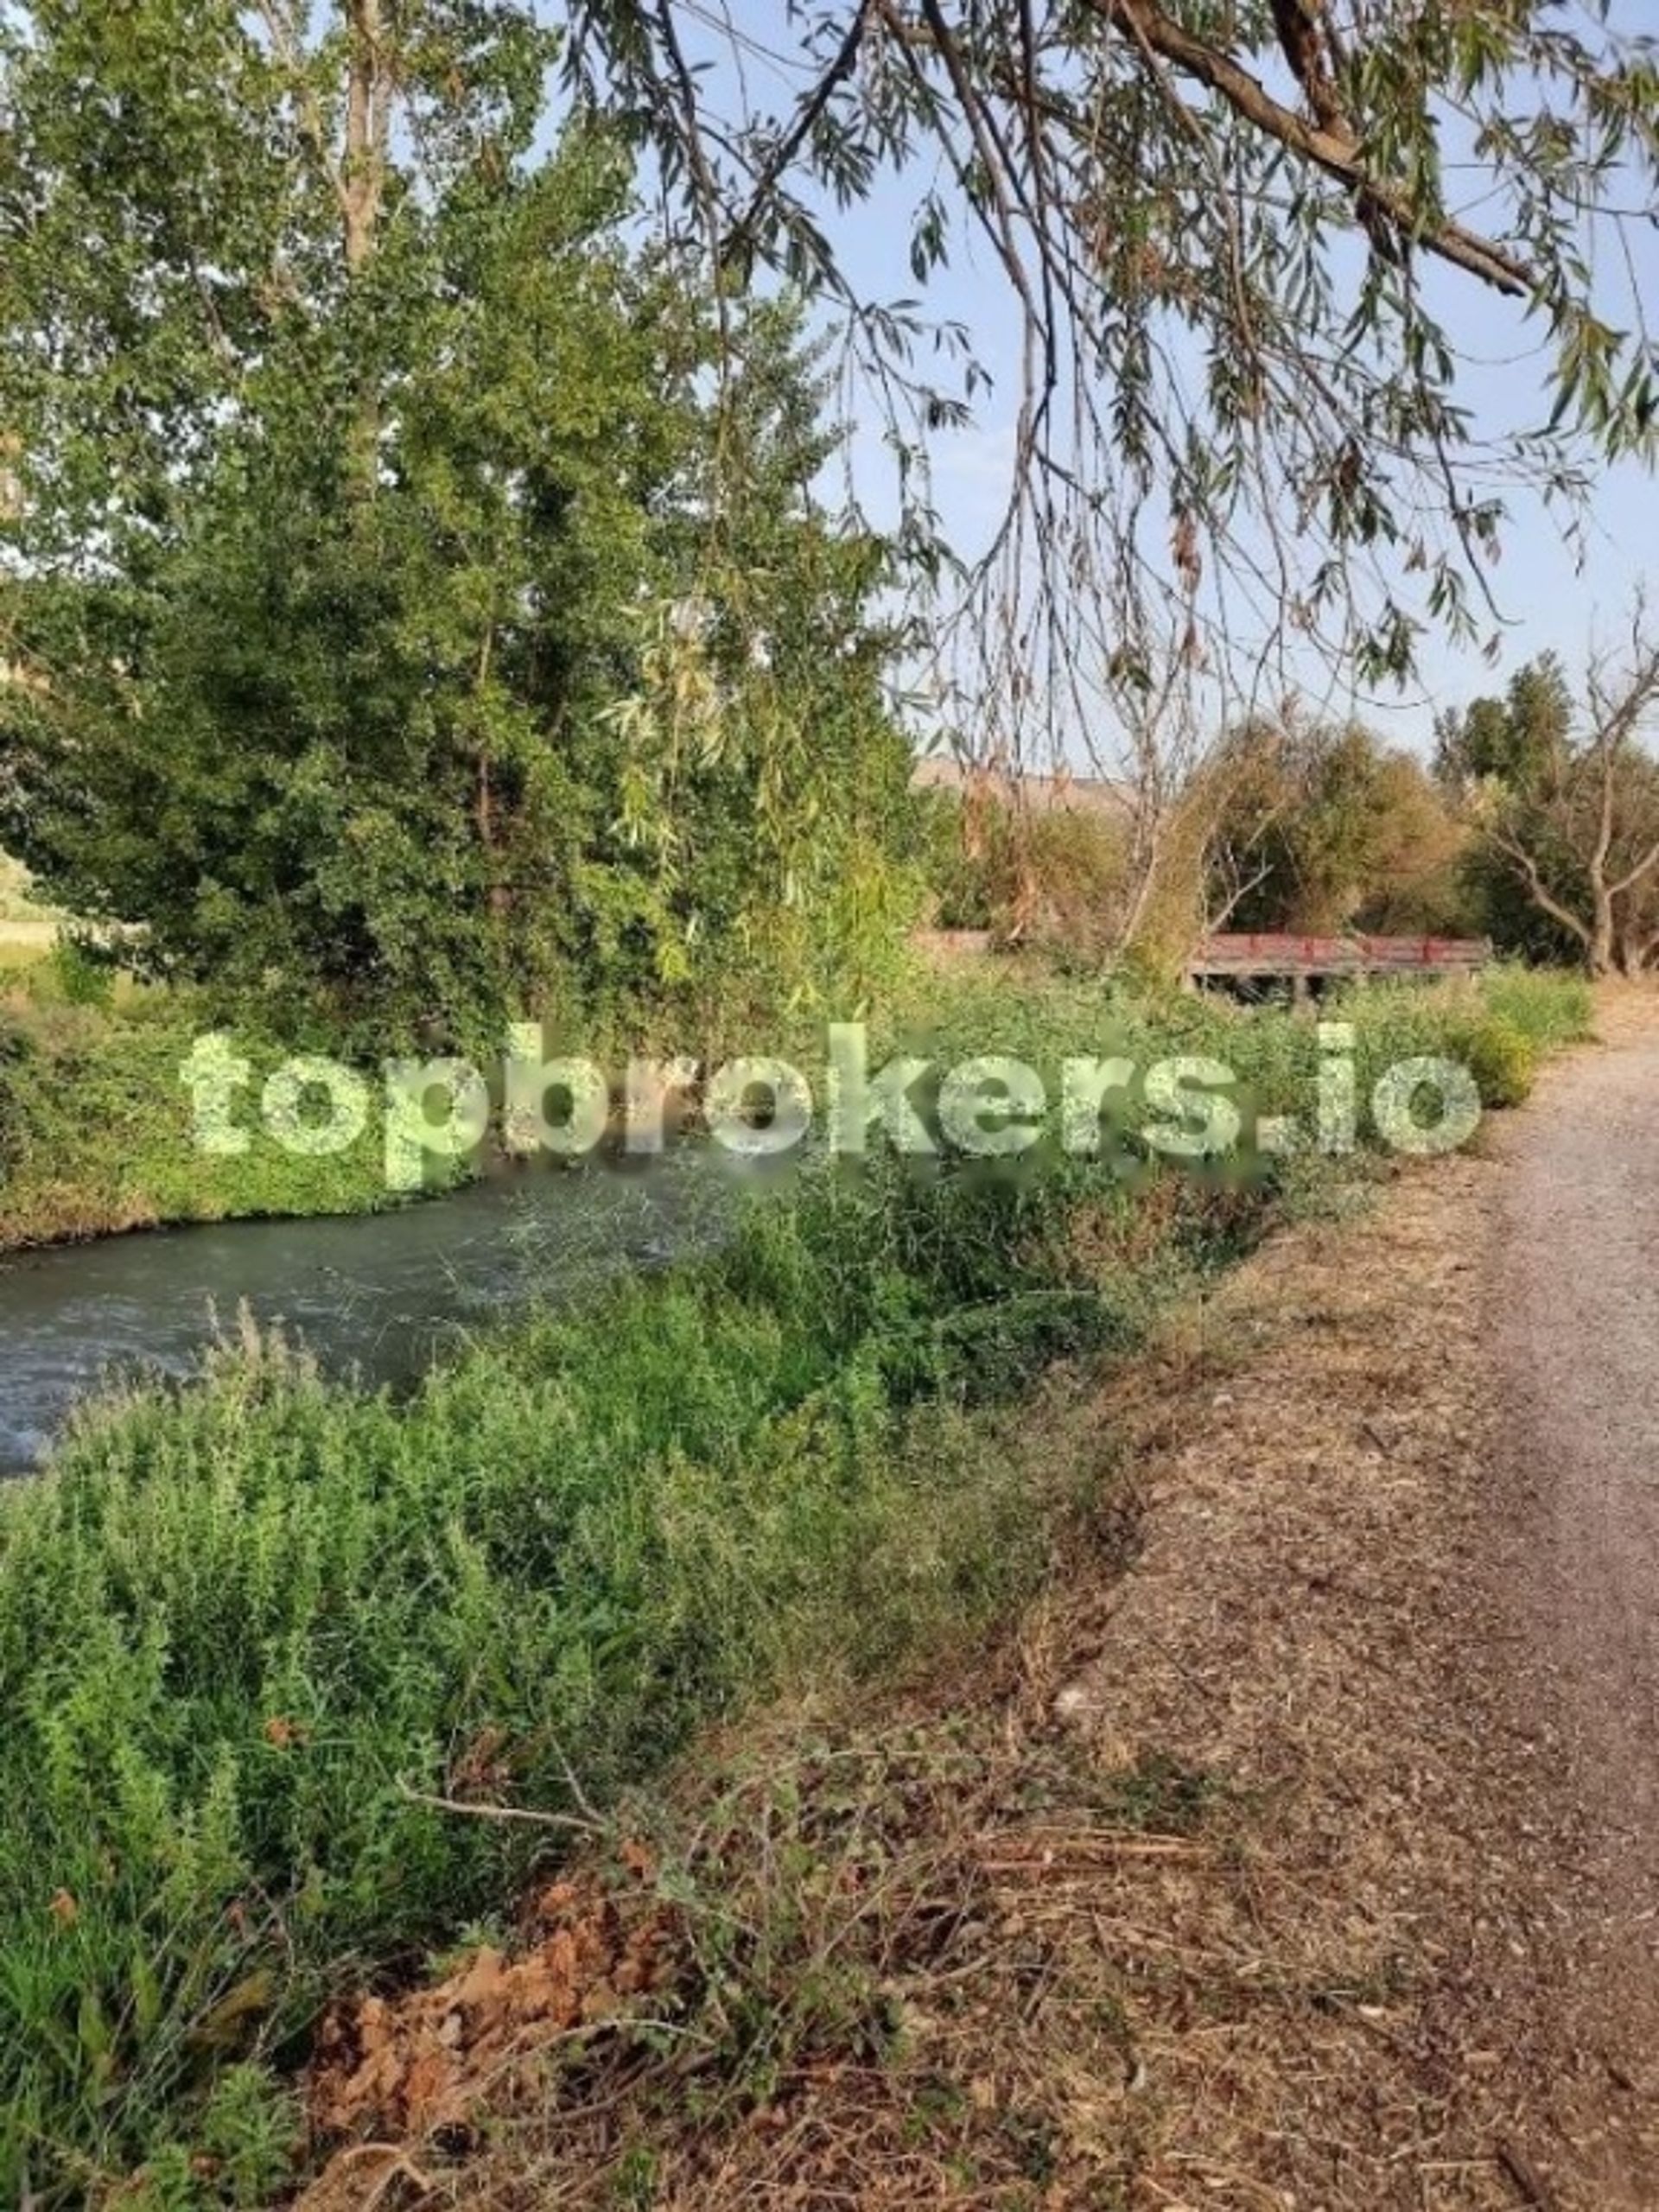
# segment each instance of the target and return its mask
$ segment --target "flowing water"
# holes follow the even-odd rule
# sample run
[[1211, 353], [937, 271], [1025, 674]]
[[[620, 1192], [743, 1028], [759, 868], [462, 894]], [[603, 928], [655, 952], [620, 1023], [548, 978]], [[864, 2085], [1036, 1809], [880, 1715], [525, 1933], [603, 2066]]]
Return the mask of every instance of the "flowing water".
[[235, 1223], [138, 1234], [0, 1258], [0, 1473], [18, 1473], [39, 1463], [73, 1407], [111, 1383], [141, 1374], [188, 1376], [216, 1336], [235, 1332], [243, 1312], [307, 1344], [329, 1373], [406, 1386], [435, 1359], [497, 1321], [541, 1303], [569, 1303], [623, 1268], [652, 1267], [716, 1241], [728, 1228], [747, 1192], [780, 1172], [691, 1142], [655, 1160], [597, 1154], [577, 1168], [537, 1166], [502, 1169], [450, 1197], [372, 1217]]

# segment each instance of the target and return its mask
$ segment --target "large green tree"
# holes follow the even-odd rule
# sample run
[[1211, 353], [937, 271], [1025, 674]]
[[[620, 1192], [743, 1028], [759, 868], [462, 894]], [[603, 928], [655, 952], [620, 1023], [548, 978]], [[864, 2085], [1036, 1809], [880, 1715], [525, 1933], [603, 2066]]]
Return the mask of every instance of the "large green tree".
[[577, 124], [549, 153], [540, 134], [552, 44], [525, 12], [505, 4], [264, 10], [139, 0], [121, 10], [34, 6], [8, 22], [0, 172], [0, 403], [17, 474], [1, 612], [14, 678], [0, 694], [0, 831], [79, 913], [130, 925], [127, 956], [300, 1019], [370, 1033], [474, 1035], [553, 996], [707, 992], [731, 969], [806, 990], [890, 937], [903, 885], [885, 860], [908, 758], [882, 706], [881, 547], [828, 523], [810, 489], [826, 454], [818, 382], [787, 306], [720, 299], [672, 253], [637, 245], [627, 161], [603, 130]]

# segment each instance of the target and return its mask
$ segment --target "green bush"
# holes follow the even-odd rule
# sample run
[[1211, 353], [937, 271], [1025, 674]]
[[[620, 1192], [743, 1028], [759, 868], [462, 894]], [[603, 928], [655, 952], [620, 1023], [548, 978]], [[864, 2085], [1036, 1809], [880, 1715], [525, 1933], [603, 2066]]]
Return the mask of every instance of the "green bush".
[[67, 1004], [107, 1008], [113, 1004], [117, 985], [117, 970], [111, 963], [100, 956], [96, 947], [74, 936], [60, 937], [51, 956], [51, 969], [64, 1001]]
[[1514, 1108], [1524, 1103], [1531, 1092], [1537, 1071], [1538, 1051], [1532, 1039], [1505, 1018], [1491, 1014], [1477, 1021], [1460, 1041], [1461, 1056], [1475, 1079], [1483, 1105], [1488, 1108]]
[[[209, 1154], [196, 1144], [182, 1070], [199, 1034], [211, 1026], [188, 994], [132, 993], [112, 1005], [98, 1001], [105, 970], [61, 956], [29, 972], [23, 985], [0, 1002], [0, 1249], [166, 1223], [369, 1211], [386, 1203], [384, 1132], [377, 1109], [350, 1147], [322, 1158], [297, 1156], [270, 1136], [256, 1109], [260, 1084], [288, 1050], [257, 1035], [238, 1035], [232, 1043], [254, 1071], [238, 1108], [251, 1141], [241, 1154]], [[445, 1162], [432, 1173], [436, 1185], [464, 1165]]]

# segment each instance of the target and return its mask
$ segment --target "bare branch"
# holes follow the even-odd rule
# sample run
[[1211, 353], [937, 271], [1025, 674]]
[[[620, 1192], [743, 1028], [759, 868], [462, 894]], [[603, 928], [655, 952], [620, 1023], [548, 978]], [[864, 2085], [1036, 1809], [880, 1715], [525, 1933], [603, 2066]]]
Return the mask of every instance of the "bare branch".
[[1589, 950], [1592, 944], [1592, 931], [1586, 924], [1554, 895], [1546, 885], [1535, 857], [1520, 841], [1495, 825], [1487, 825], [1484, 833], [1491, 842], [1518, 868], [1530, 893], [1541, 908]]

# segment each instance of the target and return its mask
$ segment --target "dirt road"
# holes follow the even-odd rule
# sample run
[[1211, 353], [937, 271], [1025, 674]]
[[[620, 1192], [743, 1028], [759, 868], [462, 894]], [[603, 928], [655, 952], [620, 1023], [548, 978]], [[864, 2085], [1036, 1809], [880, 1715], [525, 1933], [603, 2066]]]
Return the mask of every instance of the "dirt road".
[[1499, 1154], [1510, 1169], [1503, 1197], [1492, 1283], [1496, 1344], [1514, 1462], [1529, 1479], [1538, 1552], [1533, 1595], [1545, 1609], [1548, 1647], [1559, 1662], [1582, 1757], [1602, 1770], [1612, 1811], [1636, 1847], [1659, 1847], [1659, 1014], [1640, 1041], [1578, 1058], [1550, 1079], [1528, 1116], [1506, 1133]]
[[1650, 997], [1608, 997], [1602, 1010], [1603, 1049], [1576, 1056], [1548, 1077], [1528, 1114], [1506, 1128], [1495, 1150], [1502, 1170], [1488, 1262], [1491, 1352], [1500, 1411], [1495, 1471], [1508, 1488], [1507, 1567], [1517, 1615], [1530, 1633], [1524, 1688], [1559, 1742], [1564, 1782], [1581, 1821], [1577, 2038], [1605, 2049], [1614, 2081], [1630, 2080], [1643, 2110], [1630, 2115], [1636, 2142], [1613, 2148], [1604, 2177], [1611, 2202], [1659, 2206], [1659, 1007]]

